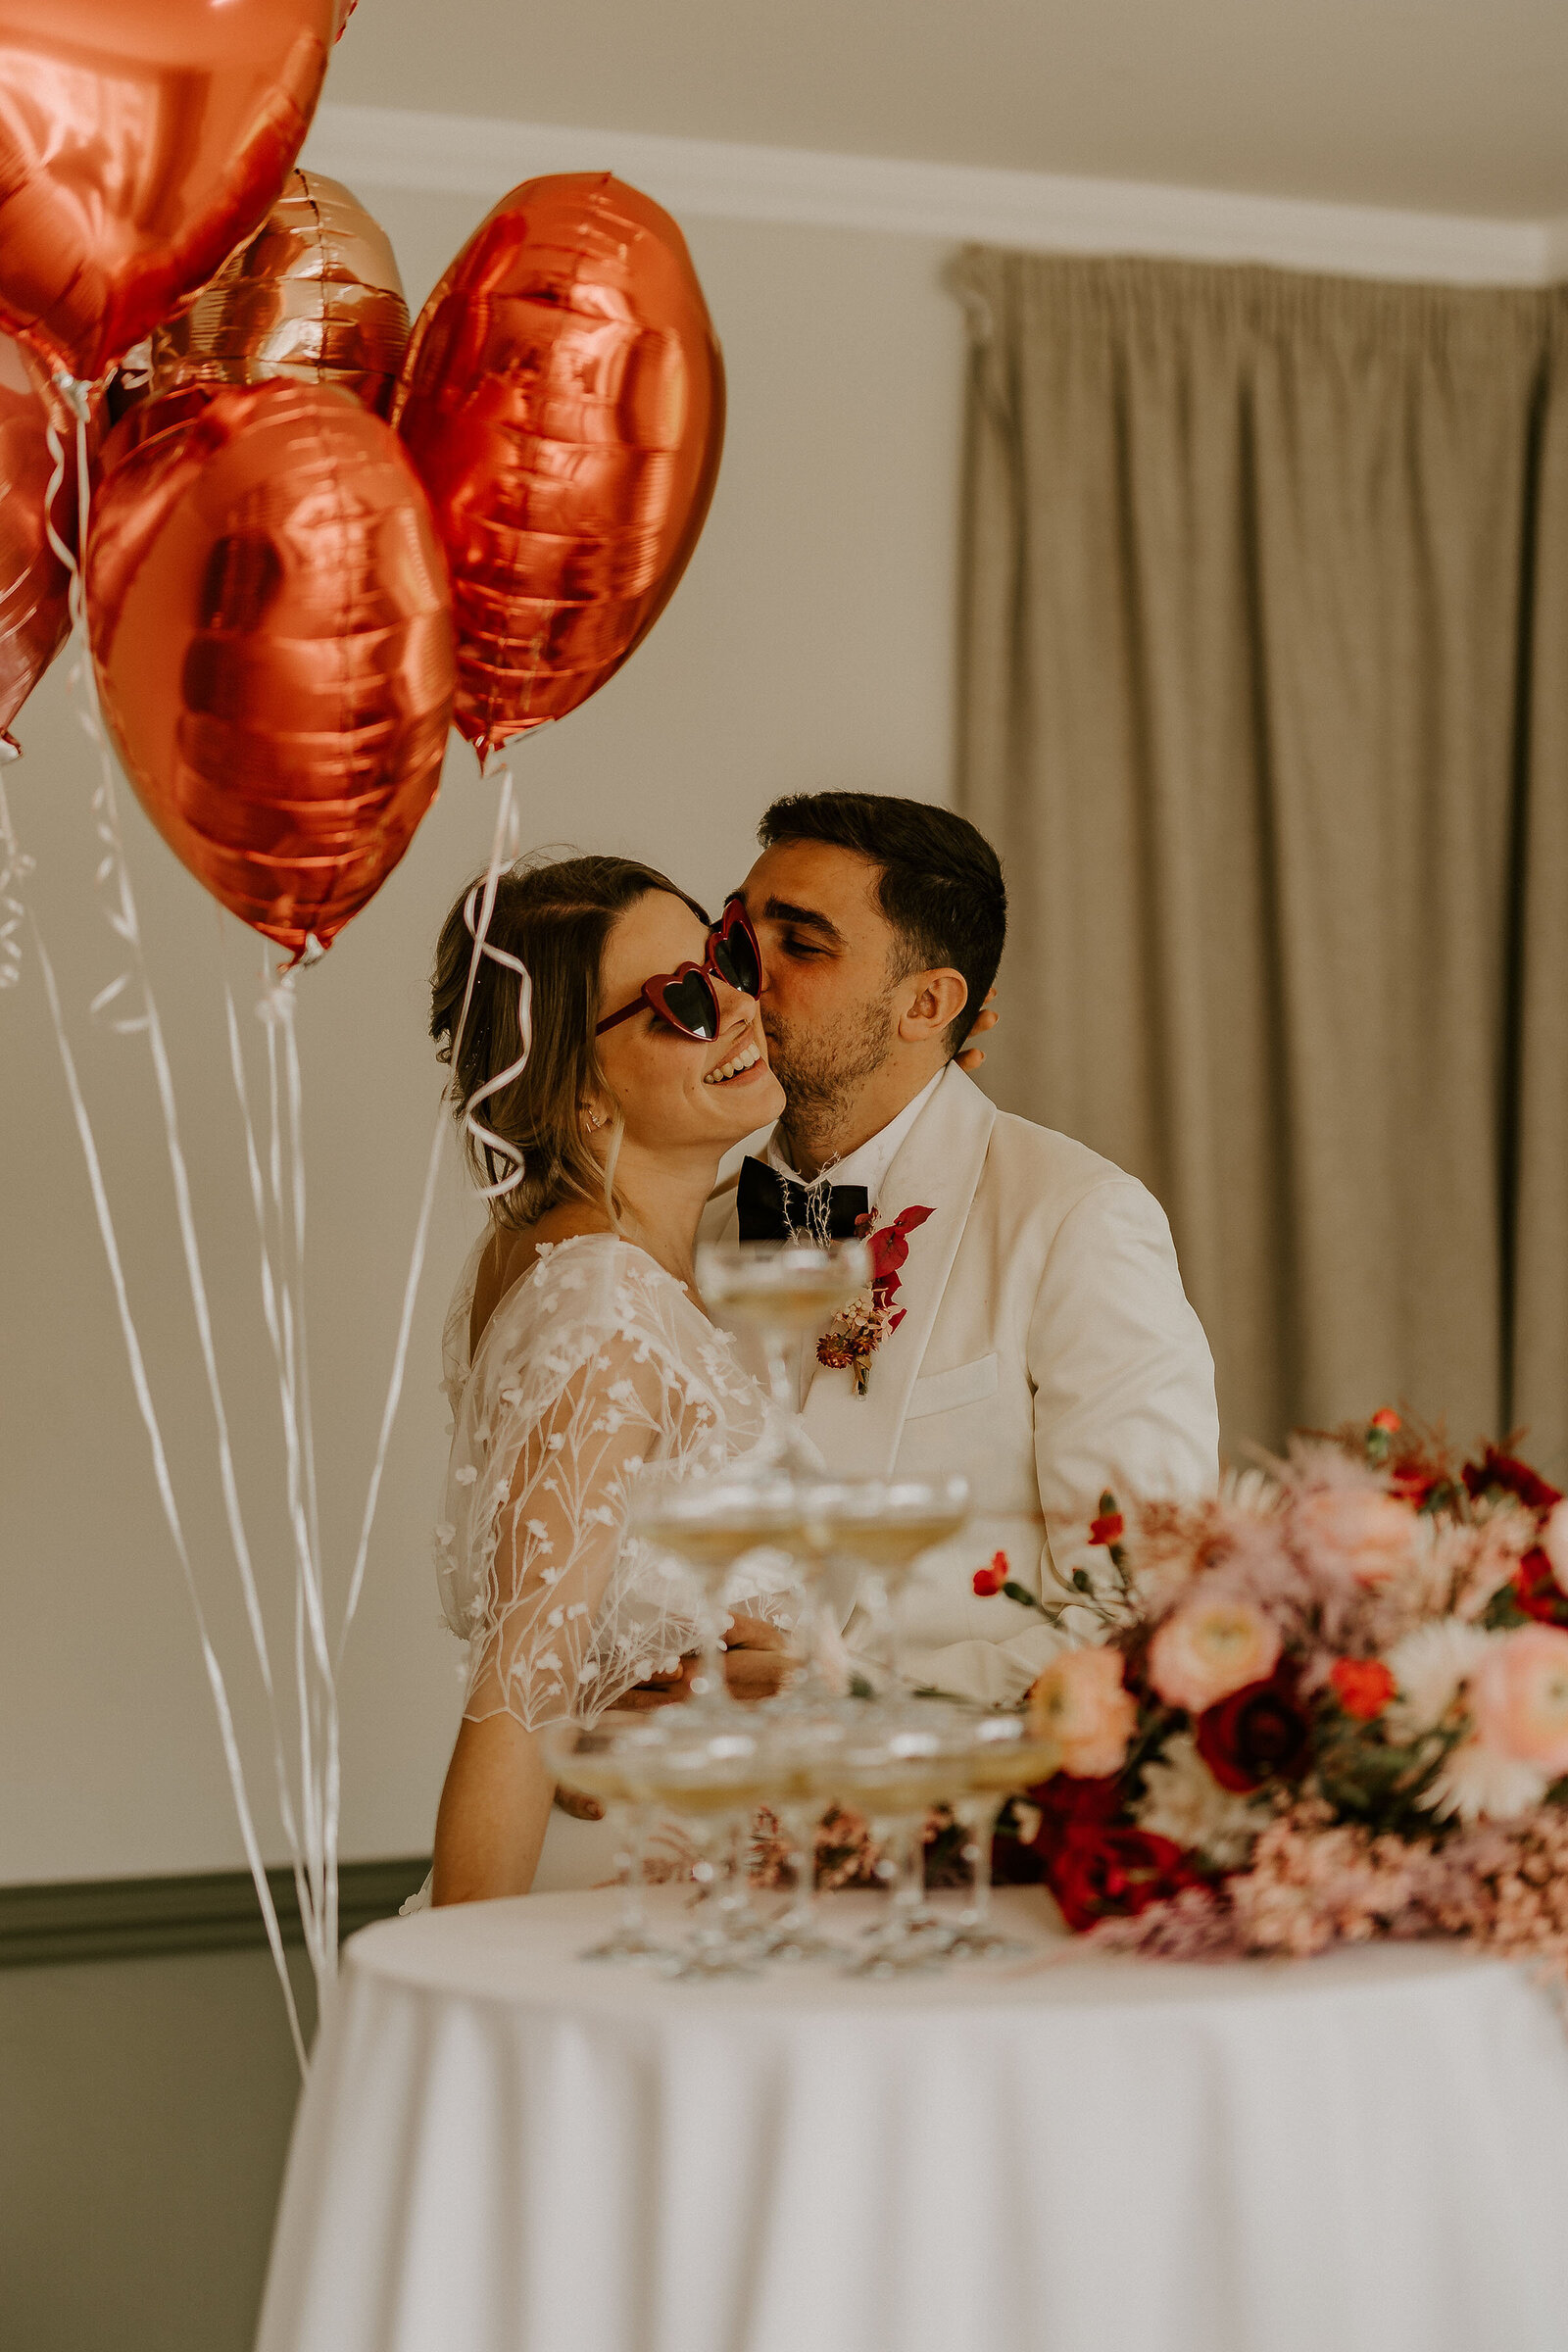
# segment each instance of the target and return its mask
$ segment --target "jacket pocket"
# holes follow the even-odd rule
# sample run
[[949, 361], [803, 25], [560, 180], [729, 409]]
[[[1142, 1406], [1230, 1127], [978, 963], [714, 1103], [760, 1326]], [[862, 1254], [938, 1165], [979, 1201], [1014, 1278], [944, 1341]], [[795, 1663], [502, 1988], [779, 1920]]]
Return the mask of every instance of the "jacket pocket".
[[993, 1352], [970, 1363], [919, 1378], [913, 1385], [906, 1419], [954, 1410], [990, 1398], [998, 1392], [998, 1356]]

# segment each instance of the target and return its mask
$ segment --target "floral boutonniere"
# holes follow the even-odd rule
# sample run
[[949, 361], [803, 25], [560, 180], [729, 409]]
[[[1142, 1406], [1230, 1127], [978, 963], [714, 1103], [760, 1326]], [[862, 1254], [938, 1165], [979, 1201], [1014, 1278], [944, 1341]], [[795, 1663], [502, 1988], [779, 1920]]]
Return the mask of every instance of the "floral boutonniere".
[[869, 1242], [872, 1266], [872, 1282], [834, 1316], [817, 1344], [817, 1359], [824, 1367], [852, 1369], [858, 1396], [866, 1394], [871, 1357], [885, 1338], [903, 1321], [906, 1310], [893, 1305], [908, 1251], [908, 1236], [935, 1212], [930, 1206], [914, 1205], [902, 1210], [889, 1226], [877, 1227], [875, 1210], [857, 1220], [857, 1228]]

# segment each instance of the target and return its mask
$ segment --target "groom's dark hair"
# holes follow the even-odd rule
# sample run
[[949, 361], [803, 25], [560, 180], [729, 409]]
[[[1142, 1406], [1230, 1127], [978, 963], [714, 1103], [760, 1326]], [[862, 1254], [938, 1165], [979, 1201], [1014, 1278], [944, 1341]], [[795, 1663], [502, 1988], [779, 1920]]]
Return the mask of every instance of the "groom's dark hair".
[[941, 806], [870, 793], [825, 791], [780, 798], [762, 814], [758, 837], [763, 849], [794, 840], [820, 842], [853, 851], [879, 866], [878, 903], [900, 945], [894, 980], [940, 965], [957, 969], [966, 983], [967, 1003], [945, 1036], [950, 1056], [961, 1048], [995, 979], [1005, 938], [1006, 899], [1001, 864], [995, 850], [971, 822]]

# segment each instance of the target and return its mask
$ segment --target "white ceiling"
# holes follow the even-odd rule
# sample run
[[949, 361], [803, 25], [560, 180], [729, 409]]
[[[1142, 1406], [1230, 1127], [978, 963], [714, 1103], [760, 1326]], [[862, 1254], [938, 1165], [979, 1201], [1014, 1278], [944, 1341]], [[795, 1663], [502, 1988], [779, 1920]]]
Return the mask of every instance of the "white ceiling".
[[334, 59], [328, 93], [332, 101], [884, 157], [897, 157], [1516, 219], [1568, 214], [1568, 0], [362, 0]]

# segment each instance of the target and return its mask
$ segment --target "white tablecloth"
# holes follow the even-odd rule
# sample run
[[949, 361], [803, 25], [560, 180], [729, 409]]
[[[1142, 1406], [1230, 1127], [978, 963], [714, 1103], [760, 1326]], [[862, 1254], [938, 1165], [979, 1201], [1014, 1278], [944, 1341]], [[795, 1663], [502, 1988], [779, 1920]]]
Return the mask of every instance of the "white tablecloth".
[[[297, 2123], [257, 2352], [1563, 2352], [1568, 2345], [1568, 2038], [1544, 1994], [1518, 1970], [1443, 1947], [1367, 1948], [1309, 1963], [1185, 1968], [1121, 1960], [860, 1984], [818, 1969], [698, 1987], [572, 1958], [609, 1916], [607, 1894], [561, 1894], [441, 1911], [373, 1927], [353, 1939]], [[1044, 1898], [1014, 1890], [1001, 1908], [1038, 1935]], [[844, 1896], [827, 1908], [853, 1927], [870, 1898]]]

